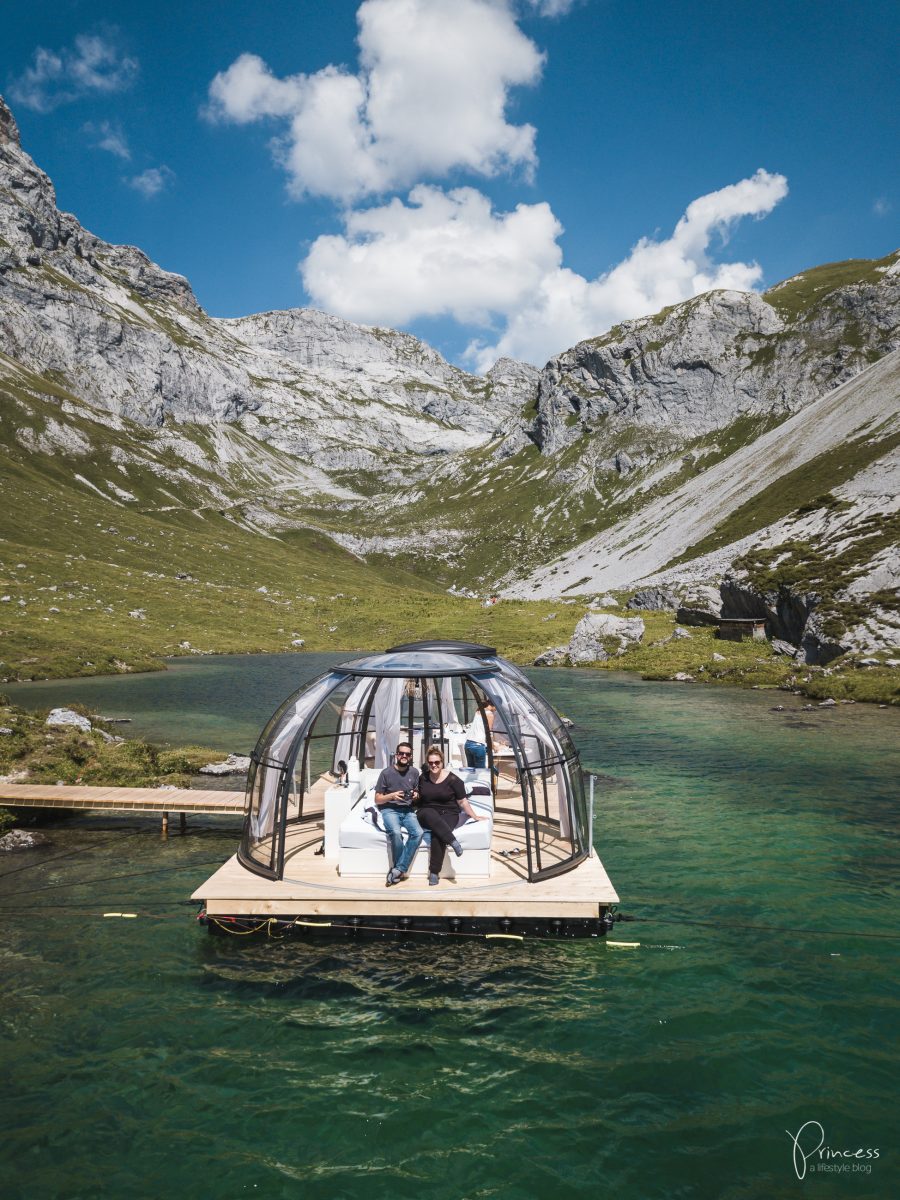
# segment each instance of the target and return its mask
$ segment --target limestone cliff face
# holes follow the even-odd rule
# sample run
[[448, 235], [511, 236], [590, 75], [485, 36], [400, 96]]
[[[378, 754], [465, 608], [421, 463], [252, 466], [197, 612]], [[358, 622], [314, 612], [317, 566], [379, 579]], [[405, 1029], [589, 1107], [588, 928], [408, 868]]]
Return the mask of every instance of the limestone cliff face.
[[877, 264], [865, 264], [857, 281], [850, 269], [846, 283], [828, 278], [818, 287], [815, 280], [827, 267], [785, 282], [764, 295], [716, 290], [645, 319], [626, 322], [599, 338], [585, 341], [549, 362], [541, 375], [532, 438], [545, 453], [553, 453], [588, 435], [634, 426], [675, 432], [685, 440], [724, 428], [743, 416], [785, 417], [807, 405], [900, 344], [900, 261], [895, 254]]
[[411, 335], [361, 327], [311, 310], [266, 313], [237, 320], [215, 320], [203, 312], [185, 278], [160, 269], [137, 248], [111, 245], [84, 230], [74, 216], [58, 211], [53, 184], [22, 149], [13, 115], [0, 99], [0, 329], [7, 373], [20, 367], [43, 377], [48, 372], [76, 398], [154, 429], [174, 423], [238, 423], [253, 436], [328, 470], [378, 468], [379, 451], [459, 451], [483, 445], [508, 424], [531, 394], [527, 385], [520, 396], [511, 384], [498, 387], [449, 365], [438, 353]]

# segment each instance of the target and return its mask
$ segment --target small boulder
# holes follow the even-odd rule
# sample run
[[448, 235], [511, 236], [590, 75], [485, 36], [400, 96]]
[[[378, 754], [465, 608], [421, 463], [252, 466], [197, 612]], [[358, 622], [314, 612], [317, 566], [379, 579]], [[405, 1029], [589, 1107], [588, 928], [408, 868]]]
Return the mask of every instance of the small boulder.
[[719, 652], [714, 652], [711, 659], [715, 662], [723, 662], [727, 661], [725, 656], [718, 653]]
[[680, 640], [691, 639], [693, 635], [686, 629], [676, 625], [672, 635], [672, 640]]
[[546, 650], [535, 658], [533, 665], [538, 666], [553, 666], [561, 664], [567, 658], [568, 650], [568, 646], [558, 646]]
[[772, 638], [771, 643], [772, 650], [777, 654], [784, 655], [793, 658], [797, 655], [798, 651], [796, 647], [789, 642], [778, 638]]
[[45, 722], [45, 726], [56, 727], [65, 727], [70, 726], [85, 732], [90, 732], [92, 728], [91, 722], [84, 716], [70, 709], [64, 708], [55, 708], [50, 713]]
[[243, 774], [249, 770], [251, 761], [249, 757], [230, 754], [224, 762], [208, 764], [199, 769], [201, 774], [215, 776], [225, 776], [235, 774]]
[[679, 672], [671, 677], [672, 681], [685, 682], [691, 682], [695, 681], [694, 676], [688, 673], [683, 672]]
[[831, 707], [836, 706], [837, 702], [832, 698], [828, 698], [818, 704], [819, 707]]
[[707, 609], [694, 607], [680, 606], [676, 611], [676, 620], [681, 624], [694, 627], [714, 626], [719, 624], [720, 617]]
[[630, 610], [671, 611], [675, 610], [679, 604], [677, 598], [671, 590], [663, 587], [650, 587], [638, 591], [628, 600], [625, 607]]
[[303, 647], [305, 644], [305, 639], [301, 638], [295, 638], [291, 640], [291, 645], [295, 647]]
[[722, 611], [722, 598], [719, 588], [705, 584], [696, 584], [691, 586], [684, 592], [681, 606], [677, 609], [676, 618], [679, 623], [691, 626], [715, 625], [719, 621]]
[[568, 653], [572, 663], [587, 663], [609, 659], [609, 652], [603, 643], [605, 639], [617, 640], [619, 654], [624, 653], [629, 646], [637, 644], [644, 638], [645, 626], [642, 618], [628, 618], [607, 614], [589, 612], [578, 623], [569, 644]]

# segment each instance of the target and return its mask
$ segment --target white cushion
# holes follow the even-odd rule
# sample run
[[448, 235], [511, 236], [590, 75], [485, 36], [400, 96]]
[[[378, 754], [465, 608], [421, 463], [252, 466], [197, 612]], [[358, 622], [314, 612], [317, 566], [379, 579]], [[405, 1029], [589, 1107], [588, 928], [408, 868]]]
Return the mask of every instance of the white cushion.
[[[368, 797], [355, 806], [340, 825], [339, 848], [362, 848], [382, 846], [386, 844], [386, 834], [373, 823], [370, 815], [365, 812], [363, 805], [368, 803]], [[463, 849], [490, 849], [493, 821], [492, 808], [487, 804], [481, 803], [482, 797], [473, 797], [470, 802], [475, 810], [488, 816], [488, 820], [482, 821], [469, 820], [454, 831]], [[374, 808], [374, 797], [370, 805]]]

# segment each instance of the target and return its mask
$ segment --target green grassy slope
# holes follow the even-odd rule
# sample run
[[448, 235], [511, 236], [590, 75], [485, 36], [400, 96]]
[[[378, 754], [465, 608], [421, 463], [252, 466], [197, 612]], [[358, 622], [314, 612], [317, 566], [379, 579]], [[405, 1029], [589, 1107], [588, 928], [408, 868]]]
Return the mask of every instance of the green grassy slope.
[[[402, 561], [370, 565], [342, 550], [325, 534], [303, 527], [266, 535], [244, 518], [242, 499], [221, 500], [227, 482], [195, 467], [189, 480], [177, 475], [178, 459], [168, 464], [148, 448], [146, 432], [128, 425], [119, 431], [83, 415], [62, 415], [58, 401], [4, 385], [0, 390], [0, 437], [7, 450], [0, 468], [0, 598], [0, 647], [0, 680], [154, 668], [158, 656], [185, 653], [285, 651], [301, 637], [307, 649], [371, 648], [414, 637], [464, 637], [492, 641], [517, 658], [528, 659], [543, 649], [540, 619], [552, 606], [507, 602], [485, 609], [478, 602], [447, 596], [439, 585], [411, 574]], [[82, 438], [82, 452], [72, 455], [22, 445], [22, 437], [45, 436], [51, 421]], [[559, 624], [574, 628], [576, 610], [566, 608]], [[110, 482], [135, 498], [119, 499]], [[183, 428], [182, 434], [202, 438], [202, 432]], [[127, 454], [126, 472], [118, 469]], [[220, 498], [210, 499], [214, 484]]]

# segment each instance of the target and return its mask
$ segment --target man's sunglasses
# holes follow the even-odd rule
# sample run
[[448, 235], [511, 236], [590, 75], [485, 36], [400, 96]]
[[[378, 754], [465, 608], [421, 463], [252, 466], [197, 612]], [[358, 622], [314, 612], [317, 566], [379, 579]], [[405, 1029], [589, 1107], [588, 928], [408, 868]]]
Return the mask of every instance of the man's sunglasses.
[[396, 751], [396, 758], [410, 758], [411, 754], [410, 752]]

